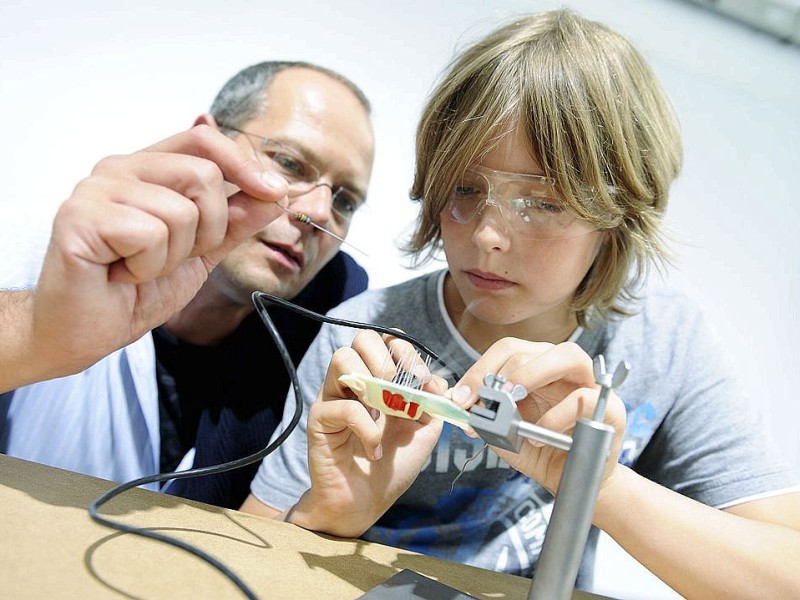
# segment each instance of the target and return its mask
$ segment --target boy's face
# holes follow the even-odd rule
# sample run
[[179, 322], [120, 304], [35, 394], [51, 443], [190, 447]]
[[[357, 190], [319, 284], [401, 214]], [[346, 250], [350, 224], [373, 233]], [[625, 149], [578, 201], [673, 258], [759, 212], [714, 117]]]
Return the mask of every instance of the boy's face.
[[[485, 206], [469, 221], [459, 222], [446, 207], [440, 215], [441, 236], [452, 279], [455, 302], [448, 304], [457, 314], [450, 314], [457, 326], [461, 323], [481, 329], [487, 337], [510, 335], [503, 327], [513, 325], [518, 337], [528, 332], [545, 341], [551, 337], [560, 341], [570, 334], [577, 322], [569, 306], [577, 288], [589, 270], [605, 238], [605, 233], [578, 219], [568, 225], [563, 236], [552, 239], [529, 237], [520, 232], [520, 224], [509, 220], [524, 218], [512, 210], [506, 199], [498, 198], [500, 209], [494, 202]], [[519, 174], [522, 181], [528, 176], [542, 174], [542, 169], [531, 156], [524, 138], [517, 130], [483, 158], [480, 167], [489, 172], [503, 171], [502, 181]], [[470, 189], [457, 190], [459, 194], [468, 193]], [[546, 203], [539, 207], [546, 211], [550, 205]]]

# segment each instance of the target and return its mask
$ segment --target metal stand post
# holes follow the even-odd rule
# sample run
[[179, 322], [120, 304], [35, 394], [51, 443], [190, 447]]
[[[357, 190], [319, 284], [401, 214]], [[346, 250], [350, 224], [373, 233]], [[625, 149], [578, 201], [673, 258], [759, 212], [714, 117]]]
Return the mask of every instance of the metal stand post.
[[614, 429], [606, 424], [586, 419], [579, 419], [574, 430], [572, 445], [568, 454], [556, 497], [551, 520], [546, 531], [542, 549], [529, 593], [528, 600], [567, 600], [571, 598], [592, 520], [596, 499], [614, 436]]
[[582, 418], [577, 421], [572, 437], [522, 421], [515, 403], [528, 395], [527, 389], [509, 384], [501, 375], [488, 374], [484, 379], [484, 384], [478, 394], [483, 404], [471, 407], [470, 424], [486, 443], [518, 453], [525, 437], [568, 452], [554, 504], [553, 512], [547, 529], [528, 598], [530, 600], [567, 600], [571, 597], [590, 529], [596, 501], [614, 437], [614, 428], [604, 423], [603, 418], [609, 393], [623, 383], [630, 369], [626, 362], [621, 362], [613, 374], [606, 370], [604, 357], [600, 355], [594, 358], [594, 372], [600, 391], [593, 419]]

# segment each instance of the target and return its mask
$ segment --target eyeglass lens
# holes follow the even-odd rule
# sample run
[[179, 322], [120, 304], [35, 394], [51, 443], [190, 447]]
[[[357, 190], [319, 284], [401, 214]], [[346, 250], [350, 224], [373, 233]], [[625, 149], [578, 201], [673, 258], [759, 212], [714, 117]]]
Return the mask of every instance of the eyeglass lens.
[[556, 198], [551, 184], [544, 178], [527, 177], [521, 176], [516, 180], [512, 177], [490, 178], [485, 174], [469, 170], [451, 191], [446, 210], [455, 222], [463, 224], [469, 223], [489, 205], [496, 207], [500, 212], [504, 220], [512, 230], [528, 237], [543, 239], [557, 238], [572, 235], [571, 226], [576, 221], [576, 217], [564, 208], [562, 202]]
[[306, 160], [297, 152], [287, 146], [271, 142], [264, 144], [262, 150], [263, 154], [269, 157], [281, 175], [286, 179], [289, 186], [289, 197], [295, 197], [308, 193], [317, 187], [323, 186], [329, 188], [332, 194], [331, 201], [334, 218], [340, 226], [346, 228], [362, 201], [354, 192], [342, 186], [334, 188], [329, 184], [319, 181], [320, 177], [319, 170], [312, 164]]

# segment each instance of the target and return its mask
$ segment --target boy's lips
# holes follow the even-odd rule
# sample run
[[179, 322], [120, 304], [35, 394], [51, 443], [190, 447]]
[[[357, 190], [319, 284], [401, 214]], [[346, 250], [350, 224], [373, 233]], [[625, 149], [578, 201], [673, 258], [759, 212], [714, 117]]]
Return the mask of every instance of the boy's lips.
[[505, 289], [514, 286], [515, 283], [503, 277], [492, 273], [475, 270], [468, 270], [466, 273], [471, 283], [476, 287], [483, 289], [488, 289], [492, 290]]

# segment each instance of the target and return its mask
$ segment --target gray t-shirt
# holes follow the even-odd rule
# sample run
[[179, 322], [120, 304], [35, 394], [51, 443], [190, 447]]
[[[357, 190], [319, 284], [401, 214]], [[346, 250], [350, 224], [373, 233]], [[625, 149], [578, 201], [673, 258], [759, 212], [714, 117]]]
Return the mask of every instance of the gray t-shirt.
[[[623, 359], [631, 363], [631, 374], [617, 392], [627, 407], [627, 426], [621, 461], [644, 476], [685, 495], [715, 507], [725, 507], [759, 494], [775, 493], [796, 484], [795, 475], [766, 436], [750, 401], [735, 380], [700, 310], [678, 292], [653, 289], [636, 306], [636, 315], [605, 322], [590, 323], [576, 341], [591, 357], [602, 353], [612, 369]], [[414, 484], [363, 537], [370, 540], [484, 568], [530, 576], [537, 560], [552, 508], [553, 497], [537, 483], [511, 469], [491, 449], [470, 461], [484, 443], [466, 436], [458, 428], [445, 424], [440, 440]], [[443, 270], [385, 289], [368, 291], [333, 309], [331, 316], [399, 328], [420, 340], [440, 356], [447, 369], [433, 369], [453, 382], [478, 358], [447, 316], [442, 300]], [[305, 418], [279, 449], [264, 460], [251, 488], [256, 498], [281, 511], [292, 505], [309, 486]], [[357, 330], [325, 324], [300, 365], [299, 378], [306, 409], [318, 394], [334, 349], [350, 345]], [[291, 392], [284, 411], [283, 426], [291, 420], [296, 402]], [[585, 563], [591, 561], [591, 543]], [[452, 484], [466, 463], [464, 473]]]

